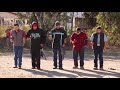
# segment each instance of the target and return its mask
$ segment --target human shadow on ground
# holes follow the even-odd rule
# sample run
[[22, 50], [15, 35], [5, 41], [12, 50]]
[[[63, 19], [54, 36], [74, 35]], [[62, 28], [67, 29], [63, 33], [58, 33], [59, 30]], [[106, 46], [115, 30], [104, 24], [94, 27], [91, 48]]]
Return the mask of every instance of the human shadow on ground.
[[96, 70], [84, 69], [85, 70], [91, 72], [93, 72], [100, 75], [101, 74], [106, 75], [115, 76], [119, 78], [120, 78], [120, 73], [112, 71], [106, 70], [105, 69], [102, 71]]
[[64, 71], [76, 74], [81, 77], [88, 78], [102, 78], [103, 76], [104, 75], [99, 75], [95, 74], [85, 73], [82, 71], [83, 72], [77, 71], [76, 71], [64, 69]]
[[41, 69], [42, 70], [29, 69], [21, 69], [29, 72], [33, 73], [31, 74], [40, 75], [44, 75], [49, 77], [47, 78], [54, 78], [54, 76], [60, 77], [64, 76], [62, 77], [72, 78], [76, 78], [78, 76], [75, 75], [62, 73], [57, 71], [52, 71]]
[[[92, 72], [96, 74], [83, 73], [84, 72], [72, 71], [72, 70], [66, 70], [65, 68], [64, 71], [71, 72], [71, 73], [75, 73], [78, 74], [79, 76], [86, 76], [90, 78], [90, 77], [103, 78], [105, 75], [116, 76], [117, 77], [120, 78], [120, 73], [114, 72], [113, 71], [108, 71], [109, 70], [99, 71], [99, 70], [90, 70], [90, 69], [84, 69], [84, 70], [82, 70], [83, 71], [85, 70], [86, 71]], [[97, 75], [96, 75], [97, 74]]]

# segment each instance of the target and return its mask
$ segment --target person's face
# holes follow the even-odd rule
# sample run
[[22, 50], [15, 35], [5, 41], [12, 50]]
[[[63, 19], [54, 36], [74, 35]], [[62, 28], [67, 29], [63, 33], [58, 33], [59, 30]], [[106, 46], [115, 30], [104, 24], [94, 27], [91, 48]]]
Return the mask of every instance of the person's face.
[[97, 33], [101, 33], [102, 30], [101, 29], [97, 29]]
[[60, 27], [60, 25], [56, 25], [56, 28], [59, 29]]
[[77, 34], [80, 34], [80, 31], [77, 31]]
[[19, 26], [14, 26], [15, 31], [16, 30], [19, 30]]
[[37, 28], [37, 26], [33, 26], [33, 29], [36, 30]]

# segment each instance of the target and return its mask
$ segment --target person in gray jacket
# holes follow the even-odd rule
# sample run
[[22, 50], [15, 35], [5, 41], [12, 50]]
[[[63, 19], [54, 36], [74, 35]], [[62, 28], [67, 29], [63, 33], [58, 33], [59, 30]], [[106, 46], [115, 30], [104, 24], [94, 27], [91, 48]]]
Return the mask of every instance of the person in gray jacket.
[[20, 29], [18, 24], [14, 24], [14, 31], [13, 29], [10, 35], [10, 37], [13, 43], [14, 59], [14, 61], [15, 67], [12, 68], [17, 68], [19, 65], [19, 69], [21, 69], [22, 61], [22, 57], [23, 47], [25, 43], [26, 38], [25, 40], [26, 34], [23, 30]]

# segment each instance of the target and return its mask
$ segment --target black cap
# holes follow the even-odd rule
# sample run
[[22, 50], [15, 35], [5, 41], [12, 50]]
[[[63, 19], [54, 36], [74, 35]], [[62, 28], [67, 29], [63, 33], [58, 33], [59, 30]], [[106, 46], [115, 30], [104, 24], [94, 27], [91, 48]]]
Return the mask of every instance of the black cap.
[[79, 27], [75, 30], [80, 31], [81, 31], [81, 28]]
[[15, 23], [14, 26], [19, 26], [19, 24]]

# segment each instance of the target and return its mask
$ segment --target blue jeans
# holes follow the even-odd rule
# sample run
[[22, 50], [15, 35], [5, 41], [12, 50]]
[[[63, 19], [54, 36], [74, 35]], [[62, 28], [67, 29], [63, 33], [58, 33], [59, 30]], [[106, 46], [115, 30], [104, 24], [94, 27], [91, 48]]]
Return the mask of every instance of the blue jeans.
[[57, 67], [57, 53], [59, 56], [59, 68], [62, 68], [62, 54], [61, 50], [62, 52], [61, 48], [53, 48], [53, 56], [54, 66]]
[[81, 50], [75, 51], [74, 49], [73, 53], [74, 65], [74, 66], [78, 66], [78, 54], [80, 58], [80, 67], [84, 66], [84, 48], [79, 49]]
[[14, 49], [14, 62], [15, 66], [19, 66], [19, 68], [22, 64], [22, 57], [23, 47], [21, 46], [14, 46], [13, 49], [14, 47], [13, 51]]
[[94, 48], [94, 67], [98, 67], [97, 62], [98, 64], [98, 54], [99, 56], [100, 64], [100, 68], [103, 67], [103, 48], [99, 47], [95, 47], [97, 48]]

